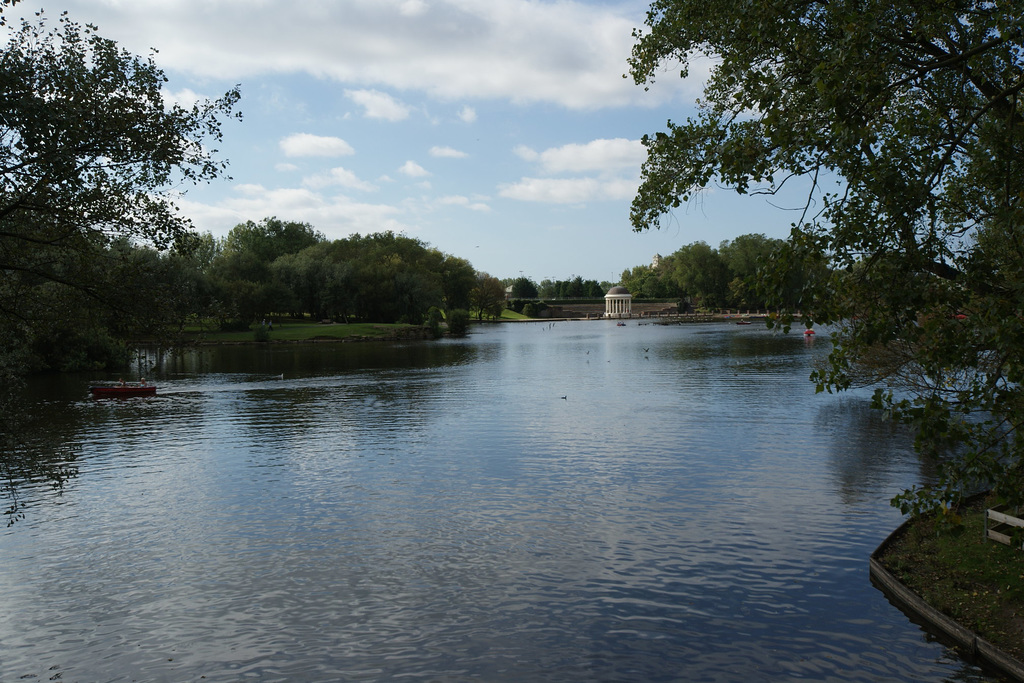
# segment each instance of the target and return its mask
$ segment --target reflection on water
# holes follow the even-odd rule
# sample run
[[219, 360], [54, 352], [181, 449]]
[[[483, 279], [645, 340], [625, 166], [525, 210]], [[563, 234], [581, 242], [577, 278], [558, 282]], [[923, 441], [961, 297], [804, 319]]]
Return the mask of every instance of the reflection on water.
[[77, 473], [58, 500], [23, 482], [24, 518], [0, 536], [0, 599], [9, 618], [0, 623], [0, 680], [60, 675], [65, 680], [391, 680], [745, 680], [981, 680], [979, 673], [927, 639], [867, 581], [867, 555], [900, 520], [887, 499], [923, 476], [905, 435], [864, 409], [865, 397], [816, 395], [806, 376], [828, 341], [774, 335], [758, 327], [614, 325], [582, 322], [487, 327], [467, 339], [425, 343], [217, 347], [157, 359], [158, 397], [112, 401], [86, 398], [84, 378], [55, 378], [37, 388], [37, 412], [52, 416], [51, 438], [78, 445]]

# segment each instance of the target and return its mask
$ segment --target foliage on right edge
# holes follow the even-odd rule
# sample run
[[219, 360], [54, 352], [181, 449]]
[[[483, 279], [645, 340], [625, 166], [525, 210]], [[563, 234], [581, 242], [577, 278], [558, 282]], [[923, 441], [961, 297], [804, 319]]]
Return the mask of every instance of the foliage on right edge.
[[827, 365], [812, 375], [820, 390], [839, 391], [855, 385], [876, 384], [875, 405], [915, 427], [919, 452], [944, 455], [937, 486], [907, 490], [893, 501], [906, 513], [945, 513], [969, 492], [990, 487], [1005, 502], [1024, 505], [1024, 396], [1021, 388], [1024, 341], [1024, 103], [1024, 33], [1019, 3], [1010, 0], [921, 3], [911, 0], [832, 2], [655, 0], [629, 60], [634, 81], [650, 86], [663, 67], [680, 65], [683, 77], [695, 61], [715, 57], [697, 116], [643, 138], [648, 155], [630, 217], [635, 231], [658, 227], [662, 218], [709, 186], [720, 183], [742, 194], [775, 193], [788, 183], [808, 187], [806, 203], [787, 244], [763, 265], [758, 277], [764, 297], [783, 312], [777, 323], [787, 328], [798, 311], [806, 324], [836, 325], [836, 343]]

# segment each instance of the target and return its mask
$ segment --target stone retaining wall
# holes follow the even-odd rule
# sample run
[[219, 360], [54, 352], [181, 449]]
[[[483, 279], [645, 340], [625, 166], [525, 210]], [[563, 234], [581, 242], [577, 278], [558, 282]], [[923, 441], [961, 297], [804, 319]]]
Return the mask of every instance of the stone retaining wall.
[[[550, 318], [602, 318], [606, 310], [604, 302], [591, 304], [583, 303], [574, 303], [563, 306], [549, 304]], [[638, 302], [634, 300], [631, 305], [632, 317], [645, 317], [661, 315], [670, 315], [678, 312], [678, 307], [674, 304], [663, 302], [648, 303], [644, 302]]]

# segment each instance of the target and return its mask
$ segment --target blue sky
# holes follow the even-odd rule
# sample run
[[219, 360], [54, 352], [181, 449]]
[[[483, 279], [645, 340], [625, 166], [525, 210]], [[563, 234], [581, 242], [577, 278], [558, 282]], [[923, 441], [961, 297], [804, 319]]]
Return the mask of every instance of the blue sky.
[[698, 62], [685, 82], [669, 69], [649, 91], [624, 78], [634, 28], [642, 27], [649, 4], [634, 0], [574, 2], [538, 0], [291, 0], [25, 0], [7, 15], [13, 17], [43, 8], [52, 23], [64, 9], [78, 22], [98, 25], [99, 33], [137, 54], [151, 54], [169, 78], [168, 96], [184, 103], [219, 96], [235, 84], [241, 85], [243, 122], [227, 124], [220, 151], [230, 162], [230, 179], [191, 189], [179, 205], [199, 229], [222, 237], [237, 223], [271, 216], [310, 223], [330, 239], [389, 230], [415, 237], [494, 276], [617, 281], [620, 272], [700, 239], [712, 245], [752, 232], [785, 238], [796, 215], [781, 198], [743, 197], [715, 187], [665, 220], [663, 229], [637, 234], [630, 229], [628, 214], [644, 157], [639, 138], [692, 115], [709, 61]]

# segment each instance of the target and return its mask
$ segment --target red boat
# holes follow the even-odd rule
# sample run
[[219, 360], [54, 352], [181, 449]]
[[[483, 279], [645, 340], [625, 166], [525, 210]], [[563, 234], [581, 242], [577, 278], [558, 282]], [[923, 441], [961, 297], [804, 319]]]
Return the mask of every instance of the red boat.
[[90, 386], [89, 390], [94, 397], [126, 397], [155, 395], [157, 387], [155, 385], [143, 384], [118, 384], [120, 385]]

